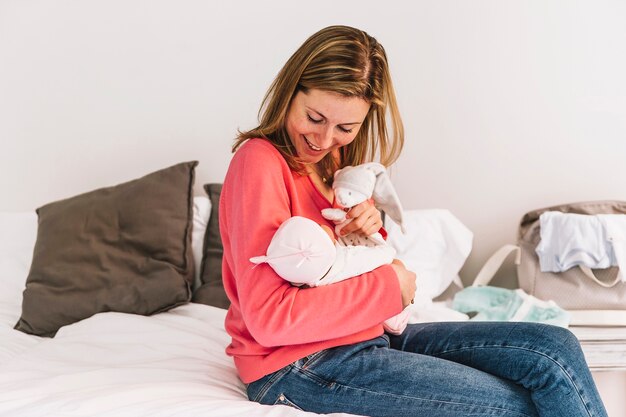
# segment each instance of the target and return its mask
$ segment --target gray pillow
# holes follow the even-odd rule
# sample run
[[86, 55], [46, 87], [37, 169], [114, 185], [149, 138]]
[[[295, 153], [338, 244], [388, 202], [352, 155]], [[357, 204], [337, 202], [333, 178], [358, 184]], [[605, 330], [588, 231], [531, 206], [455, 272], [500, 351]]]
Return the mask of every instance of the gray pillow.
[[192, 301], [222, 308], [229, 308], [230, 302], [225, 293], [222, 280], [222, 263], [223, 249], [219, 227], [219, 203], [222, 186], [222, 184], [214, 183], [216, 184], [205, 184], [204, 188], [211, 202], [211, 212], [206, 232], [203, 247], [203, 255], [200, 274], [201, 285], [194, 292]]
[[191, 243], [194, 170], [198, 162], [192, 161], [175, 165], [123, 184], [97, 190], [45, 205], [37, 210], [39, 224], [33, 258], [24, 293], [21, 316], [15, 328], [26, 333], [52, 337], [61, 327], [89, 317], [97, 313], [110, 311], [148, 315], [170, 309], [189, 301], [194, 270]]

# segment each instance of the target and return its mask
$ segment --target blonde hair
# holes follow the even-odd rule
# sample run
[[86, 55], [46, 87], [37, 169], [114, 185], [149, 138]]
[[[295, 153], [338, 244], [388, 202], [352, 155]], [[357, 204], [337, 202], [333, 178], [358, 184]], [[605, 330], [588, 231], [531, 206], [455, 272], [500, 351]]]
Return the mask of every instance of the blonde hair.
[[[332, 173], [338, 168], [374, 160], [377, 154], [381, 163], [387, 167], [397, 159], [404, 144], [404, 130], [397, 104], [385, 51], [382, 45], [364, 31], [345, 26], [331, 26], [321, 30], [309, 37], [284, 65], [270, 86], [263, 100], [259, 113], [260, 125], [250, 131], [240, 132], [232, 148], [233, 152], [248, 139], [261, 137], [270, 140], [283, 155], [291, 168], [299, 171], [303, 170], [285, 128], [285, 121], [291, 101], [297, 92], [317, 89], [341, 94], [345, 96], [362, 98], [370, 103], [370, 109], [355, 139], [349, 144], [341, 148], [339, 162], [329, 154], [318, 165], [326, 178], [332, 178]], [[392, 133], [388, 133], [386, 116], [389, 111]]]

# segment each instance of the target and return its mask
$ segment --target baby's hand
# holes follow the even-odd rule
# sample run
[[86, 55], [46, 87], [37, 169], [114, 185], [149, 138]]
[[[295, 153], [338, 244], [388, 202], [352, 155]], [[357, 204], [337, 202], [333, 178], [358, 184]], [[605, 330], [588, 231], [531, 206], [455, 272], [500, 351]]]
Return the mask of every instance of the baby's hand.
[[346, 220], [346, 213], [343, 209], [339, 208], [328, 208], [321, 211], [322, 215], [325, 219], [333, 221], [337, 223], [342, 222]]

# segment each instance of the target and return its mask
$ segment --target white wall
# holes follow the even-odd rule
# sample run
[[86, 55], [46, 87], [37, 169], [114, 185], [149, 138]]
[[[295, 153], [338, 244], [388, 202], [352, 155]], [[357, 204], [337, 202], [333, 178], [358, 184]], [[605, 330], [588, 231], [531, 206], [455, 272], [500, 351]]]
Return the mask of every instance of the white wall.
[[[387, 49], [405, 122], [408, 143], [392, 174], [406, 208], [449, 208], [475, 233], [474, 250], [461, 275], [469, 283], [486, 257], [501, 244], [513, 241], [518, 220], [527, 210], [557, 203], [593, 199], [626, 199], [626, 24], [626, 4], [619, 1], [429, 1], [384, 3], [369, 0], [296, 2], [286, 0], [225, 2], [156, 0], [44, 1], [0, 0], [0, 210], [31, 210], [46, 202], [130, 179], [183, 160], [199, 159], [197, 193], [204, 182], [221, 181], [230, 158], [230, 145], [237, 128], [253, 128], [262, 95], [283, 63], [308, 35], [325, 26], [338, 23], [361, 27], [377, 37]], [[512, 278], [500, 278], [506, 286]]]

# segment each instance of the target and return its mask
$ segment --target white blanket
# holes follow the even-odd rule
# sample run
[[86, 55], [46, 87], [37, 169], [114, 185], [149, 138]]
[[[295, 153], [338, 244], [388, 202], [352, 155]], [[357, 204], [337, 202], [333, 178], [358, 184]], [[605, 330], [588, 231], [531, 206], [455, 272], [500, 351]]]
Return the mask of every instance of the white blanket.
[[2, 358], [0, 364], [0, 416], [32, 417], [37, 416], [186, 416], [216, 416], [233, 417], [266, 416], [282, 417], [316, 415], [284, 406], [264, 406], [247, 400], [244, 386], [238, 378], [231, 358], [223, 352], [230, 339], [223, 327], [225, 310], [198, 304], [188, 304], [167, 312], [149, 317], [118, 313], [102, 313], [61, 329], [54, 339], [38, 338], [13, 330], [4, 321], [0, 328]]

